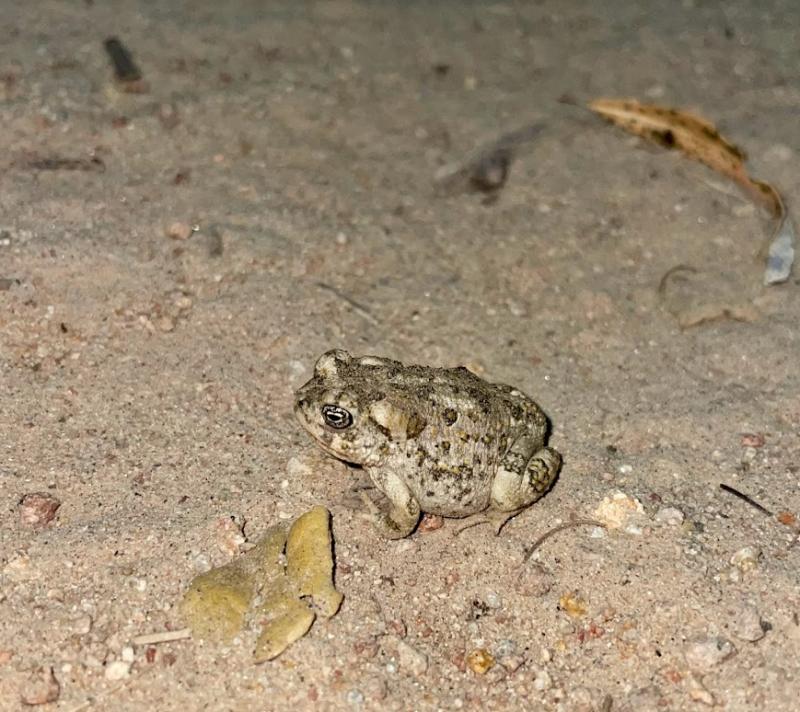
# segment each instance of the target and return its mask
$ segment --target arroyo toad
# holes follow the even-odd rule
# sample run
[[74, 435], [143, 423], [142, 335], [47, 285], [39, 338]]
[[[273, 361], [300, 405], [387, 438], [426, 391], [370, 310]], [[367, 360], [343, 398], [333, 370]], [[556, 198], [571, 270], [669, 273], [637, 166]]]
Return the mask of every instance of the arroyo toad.
[[421, 511], [448, 517], [463, 517], [488, 510], [490, 520], [500, 527], [506, 520], [541, 497], [554, 481], [561, 463], [559, 452], [544, 445], [549, 425], [546, 416], [534, 401], [510, 386], [486, 382], [463, 367], [450, 369], [408, 365], [389, 359], [372, 356], [355, 357], [340, 349], [322, 354], [315, 366], [313, 377], [296, 392], [295, 412], [299, 421], [325, 451], [345, 461], [363, 466], [377, 488], [390, 499], [391, 511], [377, 518], [382, 533], [389, 538], [404, 538], [416, 527]]

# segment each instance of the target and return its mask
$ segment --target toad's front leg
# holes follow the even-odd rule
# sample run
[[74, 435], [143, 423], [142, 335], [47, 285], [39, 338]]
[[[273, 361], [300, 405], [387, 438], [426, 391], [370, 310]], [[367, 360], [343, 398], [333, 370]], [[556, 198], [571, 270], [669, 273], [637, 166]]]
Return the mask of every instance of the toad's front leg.
[[399, 539], [404, 538], [412, 532], [418, 523], [420, 515], [420, 508], [419, 504], [402, 478], [391, 472], [369, 469], [368, 473], [376, 487], [389, 499], [391, 506], [389, 513], [383, 512], [371, 501], [367, 495], [363, 494], [365, 502], [370, 510], [371, 518], [382, 536], [389, 539]]

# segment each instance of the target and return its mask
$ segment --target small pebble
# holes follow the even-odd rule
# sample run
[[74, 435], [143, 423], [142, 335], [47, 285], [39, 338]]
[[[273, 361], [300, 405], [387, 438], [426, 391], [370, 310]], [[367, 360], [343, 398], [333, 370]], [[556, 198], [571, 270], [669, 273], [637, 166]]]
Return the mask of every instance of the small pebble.
[[750, 546], [746, 546], [737, 551], [731, 556], [730, 563], [735, 566], [743, 572], [751, 571], [756, 568], [761, 557], [761, 551], [756, 547]]
[[175, 221], [168, 226], [165, 231], [166, 236], [172, 239], [183, 241], [188, 239], [192, 234], [192, 228], [188, 223], [177, 221]]
[[766, 632], [766, 626], [762, 620], [760, 614], [754, 605], [745, 603], [741, 607], [736, 613], [732, 623], [733, 630], [736, 637], [749, 642], [754, 642], [763, 638]]
[[415, 541], [411, 539], [402, 539], [395, 545], [394, 550], [396, 554], [404, 554], [417, 549], [417, 545]]
[[715, 705], [715, 698], [703, 685], [701, 679], [691, 673], [688, 678], [688, 693], [691, 700], [710, 706]]
[[176, 325], [174, 320], [171, 317], [164, 315], [155, 320], [155, 327], [160, 331], [164, 333], [168, 333], [174, 331]]
[[418, 526], [418, 532], [425, 533], [441, 529], [444, 525], [444, 519], [441, 515], [426, 514], [422, 518]]
[[60, 684], [55, 676], [52, 667], [42, 667], [34, 671], [31, 676], [22, 688], [20, 694], [23, 704], [31, 706], [48, 704], [56, 701], [60, 695]]
[[552, 679], [549, 673], [544, 669], [539, 669], [536, 674], [533, 684], [534, 688], [538, 691], [543, 691], [549, 689], [552, 685]]
[[498, 609], [502, 607], [502, 598], [495, 592], [491, 591], [487, 592], [484, 598], [486, 605], [493, 609]]
[[30, 528], [40, 528], [45, 526], [54, 519], [57, 511], [62, 504], [57, 498], [47, 493], [35, 492], [24, 495], [19, 505], [19, 518], [22, 526]]
[[525, 658], [521, 655], [510, 655], [500, 660], [501, 664], [508, 674], [516, 672], [525, 662]]
[[164, 128], [169, 130], [175, 128], [180, 122], [180, 117], [176, 108], [175, 105], [168, 103], [163, 103], [158, 106], [157, 113], [158, 118], [161, 124]]
[[305, 461], [295, 457], [291, 457], [288, 461], [286, 467], [286, 471], [290, 478], [296, 478], [300, 479], [308, 477], [312, 474], [312, 470], [309, 464]]
[[133, 647], [129, 646], [122, 647], [120, 654], [121, 660], [128, 663], [133, 663], [135, 659], [135, 653]]
[[527, 307], [523, 304], [514, 300], [507, 300], [506, 303], [510, 313], [516, 317], [522, 317], [527, 316], [528, 312]]
[[742, 447], [755, 448], [759, 448], [763, 447], [766, 441], [763, 433], [741, 433], [741, 443]]
[[682, 524], [685, 518], [684, 513], [678, 509], [673, 507], [662, 507], [657, 512], [655, 516], [655, 521], [673, 526], [678, 526]]
[[647, 521], [643, 506], [639, 500], [620, 491], [616, 491], [603, 499], [594, 512], [594, 517], [611, 529], [619, 529], [631, 526], [635, 528]]
[[731, 657], [736, 653], [736, 648], [730, 641], [721, 637], [709, 637], [707, 638], [693, 641], [688, 646], [685, 653], [687, 663], [691, 669], [702, 673], [707, 671]]
[[469, 667], [475, 674], [482, 675], [489, 671], [495, 664], [494, 658], [485, 648], [476, 648], [466, 655], [466, 662]]
[[502, 639], [495, 647], [495, 653], [498, 658], [505, 658], [517, 654], [518, 646], [515, 640], [509, 639]]
[[373, 701], [381, 701], [385, 699], [388, 693], [388, 688], [385, 680], [376, 676], [372, 676], [361, 681], [364, 688], [366, 698], [367, 697]]
[[407, 627], [405, 623], [402, 619], [394, 619], [387, 622], [386, 625], [387, 630], [401, 639], [405, 638], [407, 634]]
[[131, 663], [120, 660], [116, 660], [108, 664], [105, 669], [104, 675], [107, 680], [112, 681], [122, 680], [128, 677], [130, 673]]
[[415, 676], [419, 676], [425, 673], [428, 668], [428, 659], [426, 655], [403, 640], [393, 635], [386, 635], [382, 640], [382, 646], [387, 654], [395, 657], [399, 668]]
[[365, 700], [364, 694], [360, 690], [356, 689], [352, 689], [347, 692], [346, 698], [348, 703], [355, 706], [359, 706], [363, 704]]
[[243, 533], [243, 520], [241, 515], [229, 515], [220, 517], [215, 521], [214, 526], [216, 542], [218, 549], [227, 555], [232, 557], [239, 553], [242, 546], [247, 540]]
[[77, 635], [86, 635], [91, 631], [93, 623], [92, 617], [89, 615], [82, 615], [72, 621], [72, 632]]
[[559, 609], [564, 611], [570, 618], [581, 618], [587, 613], [587, 605], [585, 601], [573, 593], [566, 593], [561, 596], [559, 600]]
[[192, 308], [193, 302], [191, 298], [185, 295], [181, 295], [174, 300], [175, 307], [181, 311], [186, 311]]

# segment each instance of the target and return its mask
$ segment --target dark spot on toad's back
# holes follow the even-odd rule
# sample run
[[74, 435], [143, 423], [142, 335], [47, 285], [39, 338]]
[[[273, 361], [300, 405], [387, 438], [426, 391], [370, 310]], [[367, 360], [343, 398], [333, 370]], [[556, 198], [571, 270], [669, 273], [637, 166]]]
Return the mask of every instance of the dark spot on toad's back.
[[406, 435], [408, 439], [413, 439], [419, 436], [426, 426], [427, 424], [425, 419], [416, 414], [415, 414], [409, 418], [406, 429]]
[[453, 408], [446, 408], [443, 413], [442, 417], [445, 424], [449, 426], [454, 424], [458, 418], [458, 414], [456, 412]]

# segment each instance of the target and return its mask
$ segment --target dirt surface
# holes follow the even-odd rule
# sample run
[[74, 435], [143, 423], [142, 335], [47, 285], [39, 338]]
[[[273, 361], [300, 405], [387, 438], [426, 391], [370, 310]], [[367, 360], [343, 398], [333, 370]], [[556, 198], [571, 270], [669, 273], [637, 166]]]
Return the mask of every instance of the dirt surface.
[[[779, 185], [791, 206], [800, 191], [797, 118], [800, 113], [800, 5], [795, 0], [721, 3], [545, 2], [531, 3], [5, 2], [0, 49], [0, 433], [0, 708], [53, 700], [49, 708], [68, 710], [505, 710], [795, 709], [800, 685], [800, 544], [795, 544], [800, 416], [799, 280], [762, 287], [764, 219], [734, 187], [699, 164], [645, 145], [579, 107], [596, 96], [628, 96], [698, 110], [749, 152], [754, 173]], [[537, 400], [553, 421], [552, 441], [566, 461], [552, 492], [495, 536], [484, 526], [454, 536], [455, 521], [431, 522], [406, 541], [383, 542], [361, 515], [360, 474], [321, 453], [292, 418], [292, 394], [323, 351], [335, 347], [437, 366], [465, 365], [489, 379], [514, 384]], [[251, 543], [274, 523], [296, 517], [318, 503], [332, 510], [341, 609], [270, 664], [252, 664], [252, 636], [225, 648], [189, 639], [150, 645], [133, 644], [138, 635], [183, 628], [177, 604], [193, 575], [242, 551], [238, 523]], [[436, 172], [511, 131], [538, 123], [543, 128], [517, 151], [505, 186], [493, 194], [436, 190]], [[576, 526], [553, 535], [523, 564], [526, 549], [544, 532], [571, 519], [589, 517], [618, 490], [633, 516], [615, 530]], [[102, 42], [115, 34], [129, 48], [144, 77], [128, 90], [116, 83]], [[769, 515], [718, 487], [724, 482], [769, 508]]]

